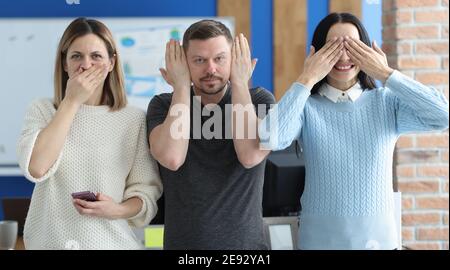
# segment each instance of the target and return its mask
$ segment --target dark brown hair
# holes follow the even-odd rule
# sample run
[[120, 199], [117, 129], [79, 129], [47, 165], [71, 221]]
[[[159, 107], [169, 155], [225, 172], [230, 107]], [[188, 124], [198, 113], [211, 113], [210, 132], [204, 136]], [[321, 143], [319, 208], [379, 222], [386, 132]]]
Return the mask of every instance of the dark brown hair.
[[188, 48], [190, 40], [204, 40], [216, 37], [223, 36], [225, 37], [227, 41], [231, 44], [233, 43], [233, 38], [229, 29], [222, 23], [218, 21], [212, 20], [201, 20], [191, 25], [185, 32], [183, 38], [183, 47], [186, 52]]
[[[370, 47], [371, 47], [371, 42], [368, 34], [360, 20], [355, 16], [349, 13], [331, 13], [323, 19], [319, 23], [315, 30], [312, 41], [312, 45], [315, 49], [317, 53], [325, 44], [327, 35], [329, 31], [332, 26], [338, 23], [351, 23], [357, 28], [361, 41]], [[376, 88], [375, 80], [362, 71], [360, 71], [357, 76], [360, 83], [363, 89], [370, 90]], [[311, 91], [311, 94], [316, 94], [320, 88], [322, 84], [326, 82], [326, 77], [314, 85]]]

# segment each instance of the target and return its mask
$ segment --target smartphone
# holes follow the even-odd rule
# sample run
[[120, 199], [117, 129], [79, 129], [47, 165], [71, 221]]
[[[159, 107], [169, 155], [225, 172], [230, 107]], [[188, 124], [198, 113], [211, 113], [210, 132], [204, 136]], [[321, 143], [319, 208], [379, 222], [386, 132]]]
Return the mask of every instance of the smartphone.
[[74, 199], [79, 199], [87, 201], [97, 201], [97, 198], [95, 193], [88, 191], [82, 191], [84, 192], [79, 192], [73, 193], [71, 194]]

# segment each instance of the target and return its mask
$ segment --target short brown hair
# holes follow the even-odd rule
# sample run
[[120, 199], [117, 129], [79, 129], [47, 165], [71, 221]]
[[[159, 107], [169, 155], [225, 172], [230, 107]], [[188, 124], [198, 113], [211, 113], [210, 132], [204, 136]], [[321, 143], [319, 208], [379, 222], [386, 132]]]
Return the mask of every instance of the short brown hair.
[[109, 29], [102, 23], [96, 20], [83, 18], [78, 18], [71, 22], [64, 32], [58, 46], [55, 65], [54, 82], [54, 104], [57, 109], [64, 98], [68, 79], [69, 79], [68, 73], [64, 69], [64, 67], [68, 50], [73, 41], [78, 38], [88, 34], [94, 34], [104, 41], [108, 54], [109, 58], [116, 58], [115, 64], [113, 69], [107, 76], [105, 80], [101, 101], [101, 105], [108, 105], [113, 111], [118, 110], [126, 106], [127, 102], [124, 86], [124, 80], [121, 63], [113, 37]]
[[191, 25], [185, 32], [183, 38], [183, 47], [186, 52], [189, 45], [189, 40], [204, 40], [220, 36], [224, 36], [231, 45], [233, 42], [233, 38], [229, 29], [222, 23], [218, 21], [212, 20], [201, 20]]

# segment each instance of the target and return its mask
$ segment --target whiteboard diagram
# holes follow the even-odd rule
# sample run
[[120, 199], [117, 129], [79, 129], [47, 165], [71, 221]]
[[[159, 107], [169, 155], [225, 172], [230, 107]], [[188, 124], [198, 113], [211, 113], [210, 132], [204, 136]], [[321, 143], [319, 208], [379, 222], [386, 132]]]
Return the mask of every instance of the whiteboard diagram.
[[[0, 168], [17, 167], [16, 146], [27, 107], [36, 98], [53, 97], [53, 82], [54, 64], [58, 42], [64, 30], [74, 18], [48, 18], [14, 19], [0, 19]], [[177, 17], [171, 18], [116, 18], [95, 18], [105, 23], [112, 32], [120, 55], [125, 75], [126, 90], [129, 103], [146, 111], [149, 102], [154, 95], [172, 91], [171, 87], [164, 81], [159, 72], [159, 68], [165, 66], [164, 59], [166, 42], [171, 38], [181, 40], [186, 29], [193, 23], [204, 18]], [[211, 18], [221, 21], [234, 33], [234, 19], [227, 17]]]

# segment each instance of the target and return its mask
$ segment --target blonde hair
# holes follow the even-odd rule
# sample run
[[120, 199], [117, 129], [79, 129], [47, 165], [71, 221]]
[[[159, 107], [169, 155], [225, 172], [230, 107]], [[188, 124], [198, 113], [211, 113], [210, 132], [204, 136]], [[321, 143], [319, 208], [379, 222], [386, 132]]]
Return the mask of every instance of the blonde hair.
[[88, 34], [94, 34], [104, 41], [106, 47], [108, 52], [109, 58], [115, 57], [115, 64], [112, 71], [106, 76], [101, 99], [101, 105], [108, 105], [112, 111], [119, 110], [127, 105], [127, 101], [121, 62], [116, 48], [117, 48], [110, 31], [104, 24], [96, 20], [83, 18], [78, 18], [71, 22], [64, 32], [58, 46], [55, 65], [54, 82], [54, 104], [57, 109], [65, 96], [67, 82], [69, 78], [68, 74], [64, 69], [67, 53], [70, 46], [74, 40]]

